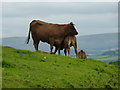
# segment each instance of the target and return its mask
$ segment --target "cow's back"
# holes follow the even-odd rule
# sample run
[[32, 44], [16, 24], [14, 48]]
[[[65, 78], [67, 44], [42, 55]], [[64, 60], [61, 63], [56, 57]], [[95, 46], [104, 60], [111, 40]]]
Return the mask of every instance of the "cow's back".
[[62, 37], [63, 30], [65, 29], [65, 25], [60, 25], [48, 23], [40, 22], [38, 24], [38, 20], [37, 22], [34, 21], [32, 25], [31, 23], [32, 28], [31, 26], [31, 32], [33, 36], [34, 37], [35, 37], [40, 40], [44, 42], [48, 42], [49, 44], [49, 38], [52, 37], [57, 39], [58, 37], [58, 39]]

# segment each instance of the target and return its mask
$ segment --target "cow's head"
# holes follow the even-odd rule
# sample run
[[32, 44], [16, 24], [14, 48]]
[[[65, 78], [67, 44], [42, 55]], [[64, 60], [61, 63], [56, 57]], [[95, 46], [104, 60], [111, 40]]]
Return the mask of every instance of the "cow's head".
[[71, 21], [68, 25], [68, 26], [67, 30], [69, 35], [77, 35], [78, 33], [75, 28], [73, 23]]

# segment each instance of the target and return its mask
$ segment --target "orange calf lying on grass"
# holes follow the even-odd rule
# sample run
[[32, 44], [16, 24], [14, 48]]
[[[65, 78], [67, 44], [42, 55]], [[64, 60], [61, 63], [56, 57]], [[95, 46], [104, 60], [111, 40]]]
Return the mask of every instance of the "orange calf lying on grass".
[[88, 59], [87, 58], [85, 51], [81, 50], [78, 52], [78, 58], [84, 59]]

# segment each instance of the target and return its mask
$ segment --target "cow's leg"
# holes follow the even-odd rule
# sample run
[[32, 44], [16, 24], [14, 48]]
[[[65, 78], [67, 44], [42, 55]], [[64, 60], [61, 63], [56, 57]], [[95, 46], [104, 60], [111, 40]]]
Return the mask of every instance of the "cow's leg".
[[54, 38], [50, 38], [50, 53], [52, 54], [53, 47], [54, 43]]
[[60, 56], [60, 48], [58, 48], [58, 53]]
[[52, 55], [53, 45], [53, 44], [50, 44], [50, 52]]
[[75, 50], [76, 57], [78, 57], [77, 47], [74, 46], [74, 50]]
[[34, 47], [37, 52], [38, 50], [38, 48], [39, 40], [34, 40]]
[[58, 53], [60, 56], [60, 49], [56, 47], [54, 53], [54, 55], [57, 51], [58, 49]]
[[67, 48], [68, 54], [69, 57], [70, 55], [70, 47]]
[[66, 48], [65, 47], [64, 51], [65, 57], [67, 54]]
[[70, 56], [70, 48], [68, 48], [68, 56]]
[[76, 55], [76, 57], [78, 57], [78, 53], [77, 46], [77, 41], [75, 41], [75, 46], [74, 47]]
[[56, 46], [55, 49], [54, 54], [57, 52], [58, 48]]

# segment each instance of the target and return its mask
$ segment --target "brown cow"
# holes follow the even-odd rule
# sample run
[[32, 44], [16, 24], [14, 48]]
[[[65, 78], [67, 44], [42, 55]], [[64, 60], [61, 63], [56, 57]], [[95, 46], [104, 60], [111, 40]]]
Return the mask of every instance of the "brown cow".
[[72, 22], [68, 24], [56, 24], [48, 23], [38, 20], [34, 20], [30, 23], [30, 27], [28, 35], [27, 44], [28, 44], [30, 37], [30, 32], [31, 34], [33, 39], [33, 43], [36, 51], [38, 50], [38, 45], [40, 41], [44, 42], [48, 42], [46, 43], [50, 44], [50, 53], [52, 53], [53, 46], [55, 46], [58, 50], [59, 51], [58, 54], [60, 54], [60, 52], [61, 44], [65, 37], [69, 35], [77, 35], [78, 33], [75, 28]]
[[85, 51], [81, 50], [78, 52], [78, 58], [84, 59], [88, 59], [87, 58]]
[[[73, 45], [76, 55], [77, 58], [77, 44], [76, 37], [74, 36], [66, 36], [61, 46], [61, 50], [64, 49], [64, 53], [66, 57], [68, 51], [68, 56], [70, 56], [70, 47], [72, 47]], [[57, 51], [57, 49], [55, 49], [55, 54]]]

